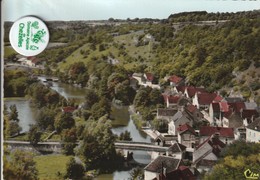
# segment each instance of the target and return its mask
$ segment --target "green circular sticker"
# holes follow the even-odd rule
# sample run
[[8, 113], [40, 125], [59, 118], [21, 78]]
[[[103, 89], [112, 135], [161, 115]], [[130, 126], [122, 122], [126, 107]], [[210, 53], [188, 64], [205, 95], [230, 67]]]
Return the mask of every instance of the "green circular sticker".
[[20, 54], [24, 55], [25, 56], [34, 56], [40, 53], [47, 47], [49, 40], [49, 32], [47, 26], [39, 19], [35, 17], [28, 16], [20, 19], [15, 22], [12, 26], [9, 35], [10, 42], [12, 47]]

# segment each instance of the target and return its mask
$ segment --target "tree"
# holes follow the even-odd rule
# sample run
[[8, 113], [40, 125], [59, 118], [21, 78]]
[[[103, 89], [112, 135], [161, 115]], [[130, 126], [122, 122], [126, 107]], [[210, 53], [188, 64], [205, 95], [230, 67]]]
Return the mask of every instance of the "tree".
[[6, 128], [7, 134], [7, 135], [12, 136], [20, 134], [20, 133], [22, 130], [22, 128], [20, 127], [18, 122], [17, 121], [9, 120], [8, 119], [7, 126], [7, 130]]
[[84, 103], [85, 109], [91, 109], [92, 106], [97, 102], [98, 102], [99, 99], [98, 96], [95, 91], [91, 89], [87, 89], [86, 91], [85, 100], [85, 105]]
[[242, 140], [237, 140], [239, 141], [235, 141], [224, 149], [221, 153], [222, 157], [228, 156], [232, 156], [236, 157], [240, 155], [244, 156], [248, 156], [252, 154], [256, 154], [260, 153], [260, 144], [256, 143], [247, 142]]
[[36, 125], [30, 125], [30, 127], [28, 135], [29, 140], [30, 144], [35, 145], [39, 142], [41, 138], [41, 134], [43, 134], [39, 131], [39, 127]]
[[54, 125], [57, 132], [58, 133], [59, 133], [63, 130], [65, 129], [69, 129], [75, 126], [75, 122], [74, 118], [73, 118], [71, 113], [62, 113], [60, 114], [59, 114], [56, 116]]
[[34, 160], [33, 159], [33, 155], [29, 152], [20, 150], [16, 149], [18, 150], [13, 150], [8, 159], [5, 155], [4, 160], [4, 166], [3, 171], [4, 179], [8, 179], [25, 180], [37, 180], [38, 178], [38, 172], [36, 168], [36, 164]]
[[88, 120], [83, 133], [84, 134], [83, 138], [83, 142], [81, 144], [77, 153], [78, 156], [82, 159], [85, 164], [87, 169], [92, 169], [101, 168], [99, 169], [108, 168], [112, 168], [110, 167], [114, 165], [112, 163], [114, 160], [117, 166], [116, 158], [117, 160], [117, 155], [115, 149], [114, 143], [115, 141], [115, 137], [112, 132], [111, 129], [111, 125], [109, 121], [108, 120], [107, 116], [103, 116], [105, 117], [101, 117], [98, 121]]
[[10, 109], [10, 115], [9, 119], [14, 121], [19, 122], [18, 115], [18, 113], [17, 108], [15, 104], [14, 104], [9, 107]]
[[236, 158], [232, 156], [226, 156], [223, 161], [221, 161], [216, 165], [213, 168], [213, 169], [210, 174], [206, 175], [204, 179], [206, 180], [223, 179], [246, 179], [245, 174], [248, 169], [252, 172], [258, 173], [260, 168], [260, 154], [253, 154], [247, 157], [243, 156], [237, 156]]
[[85, 170], [84, 166], [80, 163], [78, 163], [76, 162], [74, 157], [71, 157], [71, 158], [67, 164], [66, 167], [66, 173], [65, 178], [74, 179], [81, 179], [84, 175]]
[[62, 131], [62, 149], [64, 154], [67, 155], [73, 155], [74, 153], [74, 148], [76, 147], [77, 137], [77, 132], [76, 128], [72, 128], [70, 129], [66, 129]]
[[124, 141], [132, 141], [131, 134], [130, 132], [126, 130], [126, 131], [121, 133], [119, 136], [119, 140]]
[[146, 97], [149, 97], [149, 88], [140, 88], [138, 92], [137, 92], [135, 97], [134, 100], [134, 104], [136, 108], [141, 107], [143, 107], [147, 105], [149, 101], [150, 100]]
[[44, 108], [41, 108], [37, 115], [37, 116], [36, 120], [37, 124], [41, 130], [54, 130], [54, 123], [55, 117], [57, 114], [56, 109], [51, 109], [46, 107], [42, 107]]
[[168, 130], [168, 121], [160, 119], [155, 118], [152, 122], [152, 124], [153, 128], [159, 131], [160, 132], [167, 132]]
[[156, 89], [152, 89], [149, 95], [150, 103], [150, 104], [155, 105], [159, 104], [163, 104], [163, 97], [161, 92], [159, 91], [161, 90]]
[[130, 171], [131, 180], [143, 180], [144, 178], [144, 172], [143, 168], [139, 167], [137, 167], [133, 169]]

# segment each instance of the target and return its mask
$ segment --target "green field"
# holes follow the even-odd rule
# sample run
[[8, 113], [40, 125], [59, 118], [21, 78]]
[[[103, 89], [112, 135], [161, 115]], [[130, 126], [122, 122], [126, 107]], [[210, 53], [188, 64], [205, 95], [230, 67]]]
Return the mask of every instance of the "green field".
[[14, 54], [18, 54], [17, 53], [11, 46], [4, 46], [4, 56], [5, 58]]
[[[34, 159], [36, 163], [36, 167], [38, 170], [38, 176], [40, 180], [55, 180], [62, 179], [66, 172], [66, 165], [69, 160], [71, 157], [72, 156], [56, 155], [41, 155], [43, 156], [38, 156], [34, 157]], [[60, 174], [60, 176], [57, 175]]]

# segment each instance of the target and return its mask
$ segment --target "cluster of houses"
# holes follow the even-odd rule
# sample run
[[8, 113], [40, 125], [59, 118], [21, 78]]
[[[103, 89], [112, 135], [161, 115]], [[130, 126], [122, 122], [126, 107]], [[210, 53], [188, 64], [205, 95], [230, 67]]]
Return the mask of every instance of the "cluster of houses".
[[40, 60], [37, 58], [33, 56], [28, 56], [30, 57], [22, 57], [17, 60], [17, 62], [18, 62], [22, 65], [32, 67], [38, 67], [39, 63], [40, 65]]
[[[246, 102], [242, 97], [223, 97], [217, 93], [208, 93], [205, 88], [201, 88], [190, 86], [185, 86], [184, 79], [175, 75], [166, 78], [170, 83], [170, 89], [162, 93], [166, 108], [157, 108], [157, 119], [168, 122], [168, 133], [160, 133], [154, 129], [154, 140], [157, 145], [169, 147], [167, 153], [156, 153], [152, 155], [152, 162], [145, 167], [145, 179], [197, 179], [200, 173], [198, 172], [209, 171], [216, 163], [222, 150], [226, 145], [231, 143], [236, 140], [242, 139], [248, 142], [260, 142], [260, 122], [258, 105], [254, 102]], [[155, 88], [160, 88], [159, 84], [153, 84], [153, 77], [151, 73], [140, 74], [134, 73], [132, 77], [137, 81], [139, 85]]]

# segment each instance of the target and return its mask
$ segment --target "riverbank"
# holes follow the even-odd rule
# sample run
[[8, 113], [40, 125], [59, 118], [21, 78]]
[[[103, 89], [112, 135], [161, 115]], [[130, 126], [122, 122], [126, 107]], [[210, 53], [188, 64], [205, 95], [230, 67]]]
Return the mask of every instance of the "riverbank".
[[131, 119], [135, 122], [134, 123], [138, 129], [139, 130], [141, 131], [143, 126], [145, 123], [142, 119], [142, 116], [140, 114], [136, 113], [136, 111], [134, 105], [130, 105], [128, 109]]

